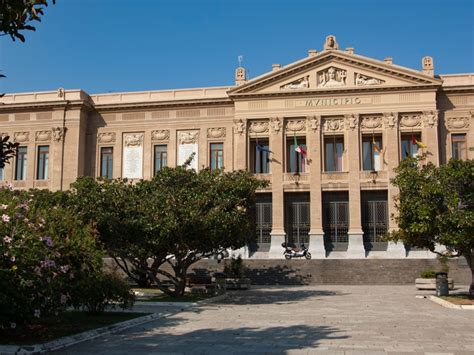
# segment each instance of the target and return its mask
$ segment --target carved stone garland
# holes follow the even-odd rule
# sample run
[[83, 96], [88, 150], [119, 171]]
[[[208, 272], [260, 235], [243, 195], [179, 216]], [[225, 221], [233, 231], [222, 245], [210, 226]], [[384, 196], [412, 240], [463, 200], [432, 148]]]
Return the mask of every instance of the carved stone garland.
[[469, 117], [448, 117], [446, 120], [446, 127], [449, 129], [463, 129], [468, 128], [470, 124], [469, 119]]
[[125, 147], [136, 146], [142, 146], [143, 144], [144, 134], [142, 133], [127, 133], [129, 134], [124, 134], [124, 143]]
[[210, 138], [221, 138], [226, 136], [226, 131], [225, 127], [218, 127], [216, 128], [208, 128], [207, 133], [207, 137]]
[[290, 120], [286, 121], [286, 131], [289, 132], [293, 132], [304, 131], [306, 127], [306, 121], [305, 119], [302, 119], [298, 120]]
[[269, 122], [267, 121], [251, 121], [250, 123], [249, 132], [255, 134], [259, 134], [268, 133], [269, 131]]
[[45, 142], [50, 141], [51, 137], [51, 131], [37, 131], [35, 134], [35, 140], [39, 142]]
[[329, 132], [343, 131], [344, 129], [344, 119], [342, 118], [325, 118], [323, 122], [323, 127], [324, 131]]
[[29, 132], [15, 132], [14, 135], [14, 142], [21, 143], [30, 141], [29, 140]]
[[366, 129], [371, 130], [379, 128], [383, 127], [382, 126], [382, 116], [364, 116], [361, 118], [360, 125], [361, 129]]
[[410, 128], [421, 127], [421, 121], [422, 123], [421, 115], [419, 114], [406, 114], [401, 116], [400, 121], [400, 127], [405, 128]]
[[154, 141], [166, 141], [168, 140], [170, 135], [170, 131], [168, 130], [155, 130], [151, 132], [151, 140]]
[[114, 143], [116, 140], [116, 133], [114, 132], [105, 132], [101, 133], [98, 133], [98, 142], [101, 143]]
[[181, 144], [194, 144], [198, 142], [199, 135], [199, 131], [182, 131], [178, 133], [178, 143]]

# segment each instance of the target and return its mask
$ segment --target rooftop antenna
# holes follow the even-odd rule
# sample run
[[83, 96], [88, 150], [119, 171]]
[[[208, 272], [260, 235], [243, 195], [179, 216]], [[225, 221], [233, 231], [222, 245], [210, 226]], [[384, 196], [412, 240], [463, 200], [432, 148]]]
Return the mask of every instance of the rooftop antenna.
[[243, 55], [238, 55], [238, 63], [239, 67], [242, 67], [243, 59]]

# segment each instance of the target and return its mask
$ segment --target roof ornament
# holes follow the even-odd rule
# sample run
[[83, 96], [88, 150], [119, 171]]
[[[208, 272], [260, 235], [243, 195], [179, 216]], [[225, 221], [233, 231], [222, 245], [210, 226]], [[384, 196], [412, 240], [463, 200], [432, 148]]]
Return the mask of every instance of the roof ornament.
[[334, 35], [330, 35], [326, 37], [326, 40], [324, 44], [324, 50], [338, 50], [339, 48], [339, 46], [337, 42], [336, 43], [336, 38]]
[[243, 62], [243, 55], [239, 55], [238, 58], [238, 66], [235, 71], [235, 84], [237, 85], [241, 85], [245, 83], [247, 79], [246, 76], [246, 71], [244, 67], [242, 66]]
[[422, 58], [422, 72], [425, 74], [432, 76], [434, 76], [434, 67], [433, 58], [429, 56], [426, 56]]

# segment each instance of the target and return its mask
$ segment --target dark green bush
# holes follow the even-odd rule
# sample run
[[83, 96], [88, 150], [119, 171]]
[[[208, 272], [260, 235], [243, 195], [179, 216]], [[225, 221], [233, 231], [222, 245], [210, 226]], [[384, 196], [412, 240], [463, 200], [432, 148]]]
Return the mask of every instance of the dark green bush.
[[429, 268], [424, 270], [420, 273], [421, 278], [436, 278], [436, 273], [433, 269]]
[[224, 272], [227, 278], [242, 278], [245, 276], [246, 268], [243, 263], [243, 259], [239, 256], [238, 258], [232, 258], [228, 264], [226, 261], [226, 264], [224, 268]]

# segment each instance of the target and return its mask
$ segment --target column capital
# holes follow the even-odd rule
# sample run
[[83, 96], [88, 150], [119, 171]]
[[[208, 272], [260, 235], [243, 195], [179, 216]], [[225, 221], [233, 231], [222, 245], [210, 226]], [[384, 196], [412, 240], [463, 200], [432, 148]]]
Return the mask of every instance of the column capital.
[[270, 124], [272, 133], [277, 134], [282, 133], [283, 119], [280, 117], [271, 117], [270, 120]]
[[310, 116], [306, 116], [306, 118], [308, 122], [308, 128], [312, 131], [316, 131], [320, 128], [321, 122], [321, 115], [308, 115]]
[[358, 129], [359, 125], [359, 114], [353, 113], [349, 114], [344, 115], [347, 125], [350, 130], [354, 130]]
[[438, 126], [438, 110], [433, 110], [429, 111], [424, 111], [423, 114], [423, 121], [424, 127], [432, 128]]
[[242, 135], [246, 133], [247, 120], [243, 120], [242, 118], [238, 119], [234, 119], [233, 121], [234, 125], [234, 134], [237, 134]]
[[384, 122], [385, 126], [384, 128], [388, 128], [392, 129], [398, 126], [398, 112], [387, 112], [383, 114], [384, 118]]

